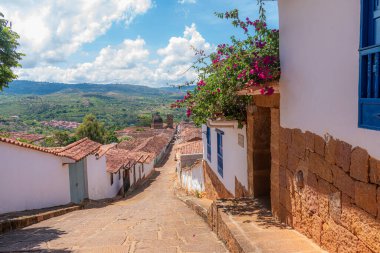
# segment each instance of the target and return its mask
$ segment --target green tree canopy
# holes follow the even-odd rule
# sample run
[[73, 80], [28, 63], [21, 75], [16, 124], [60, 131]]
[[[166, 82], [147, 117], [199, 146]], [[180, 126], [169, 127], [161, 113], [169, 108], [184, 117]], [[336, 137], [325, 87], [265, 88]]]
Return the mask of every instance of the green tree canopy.
[[87, 137], [92, 140], [98, 142], [103, 143], [105, 140], [105, 135], [106, 131], [103, 123], [99, 122], [93, 114], [89, 114], [84, 117], [83, 123], [77, 128], [77, 132], [76, 133], [79, 138], [83, 138]]
[[14, 72], [12, 68], [21, 67], [19, 63], [23, 55], [22, 53], [16, 51], [19, 44], [18, 42], [19, 36], [17, 33], [12, 30], [11, 22], [5, 19], [4, 20], [4, 16], [0, 11], [0, 91], [5, 87], [7, 87], [10, 82], [18, 77]]

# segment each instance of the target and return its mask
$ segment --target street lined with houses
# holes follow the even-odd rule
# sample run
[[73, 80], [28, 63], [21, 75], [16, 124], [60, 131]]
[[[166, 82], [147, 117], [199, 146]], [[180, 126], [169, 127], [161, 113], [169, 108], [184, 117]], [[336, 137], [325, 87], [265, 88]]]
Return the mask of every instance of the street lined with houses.
[[30, 251], [47, 250], [63, 252], [79, 251], [84, 252], [228, 252], [224, 245], [211, 230], [206, 222], [173, 195], [173, 180], [175, 176], [175, 170], [174, 154], [173, 152], [164, 165], [157, 168], [155, 174], [145, 184], [142, 188], [126, 198], [109, 204], [93, 204], [92, 208], [80, 210], [47, 220], [25, 228], [0, 235], [0, 252], [19, 251]]

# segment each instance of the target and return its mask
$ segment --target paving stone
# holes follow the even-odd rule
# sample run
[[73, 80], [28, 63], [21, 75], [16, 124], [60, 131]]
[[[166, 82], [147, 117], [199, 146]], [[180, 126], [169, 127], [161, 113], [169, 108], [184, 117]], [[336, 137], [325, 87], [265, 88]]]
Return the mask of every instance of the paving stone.
[[47, 220], [19, 230], [9, 232], [0, 236], [0, 251], [34, 251], [79, 252], [147, 252], [151, 253], [194, 252], [228, 252], [224, 245], [211, 230], [201, 217], [174, 196], [172, 187], [175, 165], [174, 157], [170, 157], [164, 166], [157, 169], [160, 173], [154, 181], [144, 189], [126, 199], [98, 207], [77, 211]]

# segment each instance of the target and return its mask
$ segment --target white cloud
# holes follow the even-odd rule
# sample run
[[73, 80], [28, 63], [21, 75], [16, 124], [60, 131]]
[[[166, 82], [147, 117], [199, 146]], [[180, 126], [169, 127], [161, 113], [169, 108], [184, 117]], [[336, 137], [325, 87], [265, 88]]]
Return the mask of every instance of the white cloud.
[[182, 4], [186, 4], [187, 3], [192, 4], [196, 3], [196, 0], [178, 0], [178, 3]]
[[206, 52], [210, 52], [212, 47], [197, 30], [194, 23], [190, 27], [186, 27], [182, 37], [171, 37], [166, 47], [162, 48], [157, 51], [158, 58], [153, 57], [146, 48], [146, 43], [141, 37], [134, 40], [126, 39], [120, 45], [114, 46], [108, 46], [100, 50], [94, 61], [80, 64], [70, 68], [66, 68], [58, 67], [47, 64], [30, 68], [18, 69], [19, 79], [42, 81], [49, 81], [73, 83], [85, 82], [94, 83], [122, 83], [137, 84], [153, 86], [163, 86], [169, 83], [174, 83], [179, 84], [180, 82], [193, 80], [197, 76], [193, 70], [187, 71], [196, 59], [193, 48], [204, 50]]
[[145, 13], [152, 5], [152, 0], [95, 0], [59, 1], [41, 0], [37, 1], [15, 0], [10, 1], [1, 1], [0, 8], [6, 18], [12, 21], [14, 30], [20, 34], [21, 51], [27, 54], [23, 61], [23, 66], [28, 67], [63, 61], [69, 56], [74, 53], [85, 43], [90, 43], [103, 34], [110, 28], [113, 22], [123, 22], [127, 25], [138, 15]]

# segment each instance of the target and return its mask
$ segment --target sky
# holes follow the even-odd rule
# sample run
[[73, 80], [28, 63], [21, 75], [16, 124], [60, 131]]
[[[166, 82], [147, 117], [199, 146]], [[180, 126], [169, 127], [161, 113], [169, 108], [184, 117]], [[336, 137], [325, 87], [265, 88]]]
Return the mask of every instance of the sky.
[[[201, 49], [209, 53], [215, 50], [217, 44], [228, 43], [231, 35], [243, 37], [241, 31], [235, 28], [227, 21], [216, 18], [213, 12], [223, 12], [238, 8], [241, 18], [250, 17], [252, 21], [258, 17], [258, 8], [255, 0], [90, 0], [0, 0], [0, 10], [12, 23], [12, 27], [20, 36], [20, 51], [26, 54], [21, 63], [23, 68], [15, 70], [21, 80], [73, 83], [115, 83], [145, 85], [155, 87], [175, 85], [196, 79], [196, 74], [194, 70], [187, 71], [195, 59], [193, 48]], [[268, 27], [278, 28], [277, 2], [266, 2]]]

